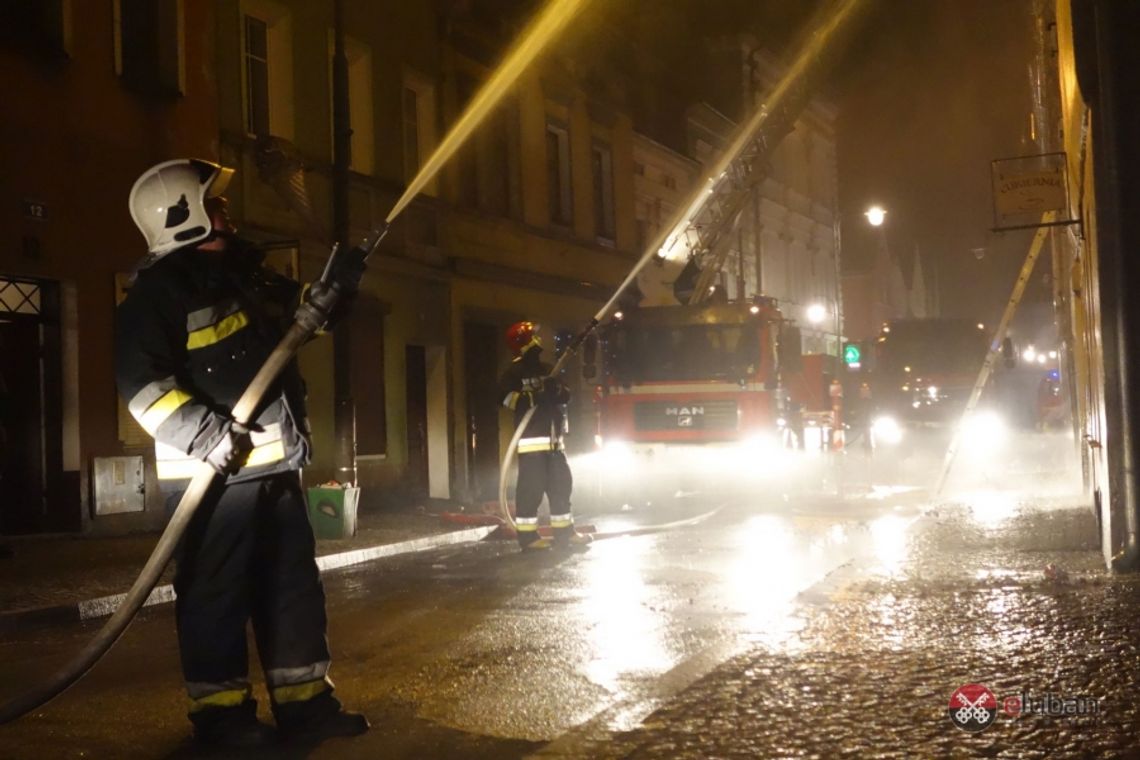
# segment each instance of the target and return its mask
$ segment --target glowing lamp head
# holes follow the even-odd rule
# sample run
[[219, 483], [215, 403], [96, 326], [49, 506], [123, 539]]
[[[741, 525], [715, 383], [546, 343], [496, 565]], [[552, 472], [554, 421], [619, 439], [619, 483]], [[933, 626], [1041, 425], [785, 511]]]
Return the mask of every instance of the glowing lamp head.
[[864, 214], [870, 224], [876, 227], [881, 226], [885, 220], [886, 210], [879, 206], [876, 205], [869, 208]]
[[823, 322], [827, 317], [827, 308], [822, 304], [817, 303], [809, 306], [807, 310], [807, 317], [809, 322], [817, 325]]

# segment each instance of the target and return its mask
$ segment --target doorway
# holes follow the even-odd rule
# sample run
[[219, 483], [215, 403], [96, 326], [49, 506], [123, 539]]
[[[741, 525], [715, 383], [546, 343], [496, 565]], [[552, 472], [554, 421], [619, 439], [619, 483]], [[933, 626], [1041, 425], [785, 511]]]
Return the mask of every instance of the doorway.
[[429, 480], [428, 473], [428, 443], [427, 374], [425, 346], [407, 345], [405, 350], [406, 384], [407, 467], [406, 472], [406, 481], [409, 495], [417, 500], [427, 497]]
[[58, 289], [51, 283], [0, 277], [0, 534], [12, 535], [78, 529], [79, 514], [70, 514], [59, 486], [62, 479], [62, 432], [61, 351], [58, 321]]
[[407, 480], [410, 495], [416, 498], [450, 499], [450, 458], [448, 428], [448, 407], [446, 350], [444, 346], [407, 345], [406, 350], [407, 427]]
[[468, 476], [468, 490], [478, 502], [497, 499], [500, 449], [499, 413], [501, 400], [498, 393], [498, 328], [490, 324], [469, 321], [464, 323], [464, 351], [466, 375], [466, 417]]

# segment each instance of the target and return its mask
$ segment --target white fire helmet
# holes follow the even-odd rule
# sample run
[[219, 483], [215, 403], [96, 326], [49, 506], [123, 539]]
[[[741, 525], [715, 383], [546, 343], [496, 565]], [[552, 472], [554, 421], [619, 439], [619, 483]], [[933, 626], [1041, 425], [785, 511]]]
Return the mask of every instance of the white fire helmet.
[[201, 159], [177, 159], [157, 164], [144, 172], [134, 184], [128, 200], [131, 216], [147, 241], [151, 262], [175, 249], [204, 240], [212, 233], [211, 219], [204, 206], [206, 199], [222, 195], [234, 173], [234, 169]]

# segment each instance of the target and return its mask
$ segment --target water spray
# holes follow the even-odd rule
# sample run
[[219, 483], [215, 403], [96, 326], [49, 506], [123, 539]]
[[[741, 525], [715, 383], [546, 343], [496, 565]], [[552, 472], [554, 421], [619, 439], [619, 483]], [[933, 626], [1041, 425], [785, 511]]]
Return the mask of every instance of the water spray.
[[480, 89], [443, 141], [423, 166], [389, 214], [386, 221], [391, 222], [420, 190], [432, 179], [439, 169], [466, 140], [491, 109], [495, 107], [509, 88], [553, 37], [557, 35], [585, 4], [588, 0], [552, 0], [522, 35], [491, 77]]

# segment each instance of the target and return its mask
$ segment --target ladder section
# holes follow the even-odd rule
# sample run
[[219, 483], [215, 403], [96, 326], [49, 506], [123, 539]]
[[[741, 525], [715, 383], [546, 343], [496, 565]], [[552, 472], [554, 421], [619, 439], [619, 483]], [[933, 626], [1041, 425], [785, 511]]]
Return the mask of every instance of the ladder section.
[[726, 242], [741, 213], [769, 172], [771, 155], [794, 128], [796, 121], [810, 102], [808, 82], [801, 79], [774, 111], [769, 112], [766, 105], [760, 108], [765, 115], [754, 138], [732, 162], [710, 194], [706, 203], [684, 234], [690, 250], [690, 256], [695, 257], [701, 271], [688, 302], [695, 305], [704, 302], [713, 290], [715, 280], [723, 268], [731, 247]]

